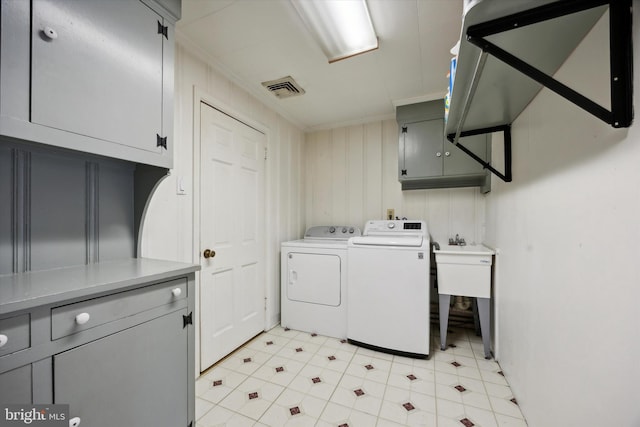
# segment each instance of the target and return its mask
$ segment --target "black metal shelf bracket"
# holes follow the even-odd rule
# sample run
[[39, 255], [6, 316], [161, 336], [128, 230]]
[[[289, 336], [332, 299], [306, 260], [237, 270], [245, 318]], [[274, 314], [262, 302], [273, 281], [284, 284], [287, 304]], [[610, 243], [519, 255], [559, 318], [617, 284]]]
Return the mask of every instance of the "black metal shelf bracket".
[[[494, 174], [505, 182], [512, 182], [512, 161], [511, 128], [510, 124], [474, 130], [460, 132], [457, 139], [455, 133], [448, 134], [447, 139], [457, 147]], [[496, 132], [503, 132], [504, 140], [504, 173], [497, 170], [466, 147], [459, 142], [460, 138], [482, 134], [493, 133]]]
[[[472, 26], [467, 29], [467, 40], [481, 49], [485, 53], [494, 57], [519, 71], [600, 119], [616, 128], [629, 127], [633, 120], [633, 60], [632, 37], [632, 0], [563, 0]], [[603, 107], [536, 68], [490, 42], [485, 37], [586, 10], [609, 4], [611, 112]]]

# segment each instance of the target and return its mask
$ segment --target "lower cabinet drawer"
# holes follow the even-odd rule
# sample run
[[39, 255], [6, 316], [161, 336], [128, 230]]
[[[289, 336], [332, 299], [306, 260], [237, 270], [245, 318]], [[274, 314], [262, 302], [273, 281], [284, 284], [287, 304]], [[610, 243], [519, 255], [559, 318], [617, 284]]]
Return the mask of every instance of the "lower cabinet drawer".
[[93, 299], [54, 308], [51, 311], [51, 317], [52, 341], [57, 339], [74, 334], [157, 307], [166, 306], [167, 312], [176, 307], [179, 302], [187, 299], [187, 281], [185, 277], [176, 280]]
[[0, 320], [0, 357], [4, 355], [10, 354], [30, 347], [30, 318], [29, 314], [24, 314], [22, 315], [1, 319]]

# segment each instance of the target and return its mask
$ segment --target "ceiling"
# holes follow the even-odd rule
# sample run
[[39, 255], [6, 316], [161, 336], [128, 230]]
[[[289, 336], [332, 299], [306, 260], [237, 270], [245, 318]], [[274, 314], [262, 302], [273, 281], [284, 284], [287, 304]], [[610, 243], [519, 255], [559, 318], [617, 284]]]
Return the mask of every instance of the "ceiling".
[[[177, 31], [181, 40], [197, 47], [220, 72], [286, 118], [307, 131], [364, 122], [395, 116], [395, 106], [445, 97], [451, 48], [458, 40], [460, 34], [463, 0], [367, 0], [374, 27], [379, 39], [379, 49], [374, 51], [330, 64], [288, 0], [182, 0], [182, 18], [177, 25]], [[263, 87], [262, 82], [276, 79], [291, 75], [306, 92], [302, 96], [280, 99]]]

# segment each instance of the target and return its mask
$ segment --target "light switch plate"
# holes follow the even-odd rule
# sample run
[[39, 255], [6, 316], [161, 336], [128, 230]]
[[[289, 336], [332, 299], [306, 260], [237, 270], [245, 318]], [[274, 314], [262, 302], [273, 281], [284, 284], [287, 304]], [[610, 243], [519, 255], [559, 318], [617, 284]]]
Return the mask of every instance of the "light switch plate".
[[178, 176], [176, 180], [176, 193], [179, 195], [187, 195], [186, 182], [185, 177], [183, 176]]

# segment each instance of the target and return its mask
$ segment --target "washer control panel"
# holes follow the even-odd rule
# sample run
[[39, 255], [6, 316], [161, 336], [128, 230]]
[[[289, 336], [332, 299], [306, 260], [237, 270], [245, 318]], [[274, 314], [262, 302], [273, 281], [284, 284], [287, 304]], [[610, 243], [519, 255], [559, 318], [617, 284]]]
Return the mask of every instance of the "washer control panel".
[[399, 235], [427, 235], [428, 233], [425, 221], [413, 220], [371, 220], [366, 223], [363, 233], [364, 236], [370, 235], [391, 234], [391, 233]]

